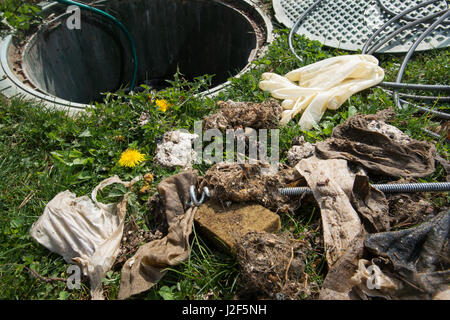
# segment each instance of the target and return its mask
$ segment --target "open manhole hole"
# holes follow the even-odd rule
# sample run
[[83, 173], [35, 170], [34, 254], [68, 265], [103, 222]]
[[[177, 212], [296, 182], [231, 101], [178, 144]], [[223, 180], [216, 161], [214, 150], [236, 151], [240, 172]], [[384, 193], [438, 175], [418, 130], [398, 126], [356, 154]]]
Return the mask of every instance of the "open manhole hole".
[[[204, 75], [213, 75], [211, 86], [206, 93], [214, 93], [226, 86], [228, 77], [238, 76], [249, 68], [252, 62], [272, 39], [270, 20], [255, 6], [245, 0], [125, 0], [98, 1], [98, 8], [107, 12], [120, 20], [129, 31], [135, 42], [139, 66], [136, 85], [144, 84], [157, 90], [165, 87], [178, 70], [188, 80]], [[67, 7], [54, 3], [44, 7], [45, 14], [54, 20], [43, 25], [38, 32], [31, 36], [18, 55], [10, 35], [3, 40], [1, 46], [0, 90], [6, 95], [22, 94], [54, 105], [82, 108], [93, 102], [102, 100], [102, 93], [115, 91], [130, 85], [133, 72], [133, 60], [128, 40], [119, 27], [102, 16], [81, 10], [80, 29], [69, 29], [66, 22], [70, 14], [63, 15]]]

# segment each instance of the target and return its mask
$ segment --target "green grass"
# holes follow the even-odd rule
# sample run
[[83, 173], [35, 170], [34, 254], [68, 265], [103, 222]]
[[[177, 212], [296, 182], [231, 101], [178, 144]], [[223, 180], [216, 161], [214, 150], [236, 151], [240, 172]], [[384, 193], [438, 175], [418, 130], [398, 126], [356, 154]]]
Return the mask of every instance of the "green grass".
[[[148, 90], [131, 97], [118, 93], [110, 93], [105, 96], [105, 101], [73, 118], [62, 112], [45, 109], [38, 105], [16, 98], [0, 99], [0, 299], [89, 299], [89, 289], [86, 281], [80, 290], [69, 290], [63, 282], [46, 283], [30, 276], [25, 268], [30, 268], [46, 277], [66, 277], [66, 264], [60, 256], [53, 254], [32, 240], [29, 235], [30, 228], [43, 212], [45, 206], [59, 191], [70, 190], [79, 196], [87, 194], [102, 180], [116, 174], [125, 181], [141, 174], [152, 173], [155, 179], [148, 194], [139, 194], [140, 183], [135, 186], [129, 205], [128, 219], [133, 218], [141, 228], [155, 227], [144, 222], [148, 211], [145, 204], [148, 197], [156, 191], [156, 185], [163, 179], [179, 171], [175, 169], [164, 169], [153, 164], [153, 157], [157, 141], [166, 131], [181, 128], [192, 130], [194, 122], [213, 112], [218, 100], [252, 101], [262, 102], [270, 96], [257, 87], [263, 72], [285, 73], [295, 68], [346, 52], [324, 48], [317, 42], [296, 35], [294, 44], [304, 60], [301, 64], [289, 52], [286, 41], [288, 30], [277, 30], [278, 36], [264, 57], [255, 62], [253, 69], [238, 79], [231, 79], [231, 85], [215, 98], [202, 98], [195, 95], [208, 85], [209, 77], [201, 77], [188, 84], [179, 76], [173, 81], [173, 86], [157, 94]], [[208, 245], [194, 229], [191, 252], [188, 261], [168, 270], [167, 274], [154, 288], [132, 299], [201, 299], [207, 296], [216, 299], [232, 299], [238, 291], [239, 269], [236, 259], [224, 255]], [[318, 127], [303, 133], [309, 142], [329, 138], [333, 127], [355, 113], [372, 113], [393, 105], [392, 99], [380, 89], [373, 88], [352, 96], [338, 111], [327, 111]], [[435, 50], [415, 55], [409, 66], [404, 81], [428, 83], [446, 83], [450, 58], [449, 50]], [[307, 231], [313, 233], [316, 240], [321, 237], [319, 210], [307, 205], [293, 213], [282, 216], [283, 228], [298, 236]], [[439, 125], [429, 115], [416, 113], [411, 108], [398, 111], [393, 123], [413, 138], [432, 141], [421, 129]], [[306, 268], [310, 280], [320, 285], [326, 273], [326, 264], [322, 247], [315, 242], [313, 251], [309, 253]], [[147, 155], [147, 161], [132, 169], [120, 167], [118, 161], [120, 154], [129, 147], [137, 148]], [[295, 120], [280, 130], [281, 161], [286, 163], [286, 151], [292, 146], [292, 139], [301, 133]], [[117, 296], [120, 280], [120, 271], [109, 271], [103, 282], [107, 297], [113, 299]], [[386, 80], [393, 80], [402, 58], [398, 56], [386, 55], [380, 57], [381, 66], [386, 69]], [[120, 189], [108, 188], [100, 197], [106, 201], [119, 200]], [[173, 105], [164, 114], [155, 106], [154, 99], [165, 99]], [[436, 142], [438, 153], [448, 160], [448, 146], [443, 138]], [[444, 169], [438, 165], [435, 173], [423, 181], [444, 181]], [[142, 112], [150, 113], [150, 122], [142, 128], [138, 123]], [[435, 202], [442, 205], [448, 203], [448, 199], [436, 198]], [[200, 173], [206, 172], [208, 165], [196, 166]]]

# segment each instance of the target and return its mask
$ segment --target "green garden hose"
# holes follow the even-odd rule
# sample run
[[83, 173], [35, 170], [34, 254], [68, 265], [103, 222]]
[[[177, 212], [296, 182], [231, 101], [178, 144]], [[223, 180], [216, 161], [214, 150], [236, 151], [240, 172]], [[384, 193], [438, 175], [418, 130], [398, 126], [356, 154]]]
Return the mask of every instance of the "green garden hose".
[[55, 0], [59, 3], [67, 5], [74, 5], [86, 10], [93, 12], [108, 18], [118, 25], [122, 29], [129, 41], [133, 57], [134, 63], [134, 68], [133, 75], [130, 88], [130, 91], [133, 91], [136, 83], [137, 74], [138, 66], [138, 62], [136, 50], [134, 41], [129, 32], [126, 28], [118, 19], [111, 15], [103, 11], [85, 4], [80, 3], [69, 0]]

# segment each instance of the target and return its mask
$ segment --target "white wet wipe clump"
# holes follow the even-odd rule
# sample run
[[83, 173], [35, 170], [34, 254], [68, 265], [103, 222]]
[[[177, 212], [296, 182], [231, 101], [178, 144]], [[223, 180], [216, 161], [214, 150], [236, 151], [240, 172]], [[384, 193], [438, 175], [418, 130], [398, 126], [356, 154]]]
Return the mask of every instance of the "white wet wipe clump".
[[184, 130], [177, 130], [165, 133], [164, 136], [163, 141], [157, 145], [155, 160], [158, 164], [168, 167], [180, 166], [184, 168], [190, 168], [196, 156], [196, 152], [192, 149], [192, 141], [198, 138], [198, 134], [192, 134]]

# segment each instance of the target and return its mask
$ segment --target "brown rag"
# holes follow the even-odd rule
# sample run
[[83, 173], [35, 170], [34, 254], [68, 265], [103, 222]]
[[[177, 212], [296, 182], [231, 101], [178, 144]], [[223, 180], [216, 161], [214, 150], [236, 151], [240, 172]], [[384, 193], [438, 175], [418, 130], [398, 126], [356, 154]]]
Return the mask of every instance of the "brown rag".
[[389, 214], [389, 207], [387, 199], [383, 192], [370, 185], [368, 176], [364, 175], [356, 175], [353, 186], [351, 201], [352, 205], [360, 215], [365, 228], [369, 233], [378, 232], [389, 231], [391, 227], [391, 220]]
[[301, 160], [295, 167], [306, 180], [320, 208], [322, 220], [324, 242], [326, 249], [326, 257], [329, 269], [321, 291], [319, 299], [352, 299], [351, 290], [353, 286], [351, 279], [358, 267], [358, 261], [362, 256], [365, 231], [357, 213], [351, 204], [352, 190], [355, 176], [348, 167], [346, 160], [337, 159], [321, 160], [313, 157]]
[[356, 115], [346, 120], [343, 124], [336, 126], [333, 130], [331, 138], [316, 144], [316, 153], [320, 158], [331, 159], [344, 159], [359, 164], [373, 173], [397, 177], [424, 177], [434, 172], [435, 168], [435, 163], [436, 147], [431, 143], [408, 138], [405, 134], [405, 141], [399, 141], [392, 135], [368, 129], [373, 121], [384, 122], [390, 114], [389, 109], [380, 111], [375, 115]]
[[176, 265], [183, 261], [188, 257], [190, 249], [189, 241], [189, 237], [192, 231], [193, 220], [197, 207], [192, 207], [188, 208], [187, 203], [190, 199], [189, 191], [189, 187], [197, 183], [197, 172], [190, 170], [170, 177], [162, 181], [157, 187], [165, 213], [167, 222], [169, 227], [167, 236], [161, 239], [152, 241], [140, 247], [134, 256], [125, 263], [122, 269], [122, 273], [120, 289], [118, 296], [119, 299], [124, 299], [147, 290], [157, 283], [166, 273], [162, 270], [167, 267]]
[[326, 256], [329, 267], [332, 267], [344, 254], [347, 249], [361, 232], [363, 228], [358, 214], [352, 206], [350, 201], [354, 178], [354, 174], [348, 169], [347, 161], [338, 159], [323, 160], [312, 157], [300, 161], [295, 167], [306, 180], [320, 208], [322, 220], [324, 241], [326, 248]]

